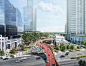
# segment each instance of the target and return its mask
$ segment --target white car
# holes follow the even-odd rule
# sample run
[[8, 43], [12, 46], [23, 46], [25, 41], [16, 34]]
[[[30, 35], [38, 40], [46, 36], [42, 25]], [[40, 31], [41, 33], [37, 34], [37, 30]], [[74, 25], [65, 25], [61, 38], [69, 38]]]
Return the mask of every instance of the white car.
[[17, 63], [21, 62], [17, 59], [16, 62]]
[[82, 55], [81, 51], [80, 53], [76, 54], [78, 55]]
[[20, 59], [25, 59], [23, 60], [27, 59], [27, 57], [24, 57]]

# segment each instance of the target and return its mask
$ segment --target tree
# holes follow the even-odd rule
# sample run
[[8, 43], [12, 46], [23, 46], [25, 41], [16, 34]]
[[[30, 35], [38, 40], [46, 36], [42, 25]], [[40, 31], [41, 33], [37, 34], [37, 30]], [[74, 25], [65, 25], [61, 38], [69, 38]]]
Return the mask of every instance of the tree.
[[11, 54], [15, 54], [15, 50], [13, 49], [11, 50], [10, 51]]
[[86, 42], [84, 41], [82, 41], [81, 43], [83, 46]]
[[86, 66], [86, 64], [85, 60], [81, 60], [78, 62], [79, 66]]
[[74, 50], [74, 45], [72, 45], [71, 44], [70, 49]]
[[54, 48], [57, 50], [59, 50], [59, 47], [57, 46]]
[[66, 45], [63, 45], [61, 49], [61, 51], [65, 51], [66, 49]]
[[45, 37], [47, 38], [49, 35], [49, 33], [45, 33], [44, 36]]
[[62, 43], [60, 45], [60, 49], [61, 51], [65, 51], [66, 49], [66, 45]]
[[4, 56], [4, 51], [0, 51], [0, 56]]
[[68, 44], [67, 47], [68, 50], [70, 48]]
[[85, 47], [86, 45], [86, 41], [84, 45]]
[[62, 42], [60, 45], [60, 50], [62, 48], [64, 44]]
[[80, 46], [77, 46], [77, 49], [80, 49]]
[[28, 41], [28, 35], [29, 34], [25, 33], [22, 35], [22, 40], [23, 38], [25, 45]]
[[47, 34], [45, 33], [46, 34], [42, 33], [38, 33], [35, 32], [31, 33], [24, 33], [22, 36], [22, 38], [25, 44], [29, 44], [27, 43], [31, 44], [29, 43], [34, 42], [40, 39], [40, 38], [44, 36], [48, 36], [48, 32]]
[[21, 46], [21, 50], [24, 51], [25, 47], [23, 46]]

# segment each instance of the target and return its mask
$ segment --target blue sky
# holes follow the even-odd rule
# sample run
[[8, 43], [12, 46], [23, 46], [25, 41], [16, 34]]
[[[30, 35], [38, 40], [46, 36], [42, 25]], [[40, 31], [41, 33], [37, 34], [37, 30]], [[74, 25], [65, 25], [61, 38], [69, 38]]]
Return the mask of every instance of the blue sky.
[[[65, 30], [66, 16], [66, 0], [34, 0], [34, 4], [36, 8], [37, 12], [37, 29], [38, 31], [47, 32], [64, 32]], [[9, 0], [14, 6], [18, 8], [21, 12], [22, 14], [22, 8], [27, 5], [27, 0]]]

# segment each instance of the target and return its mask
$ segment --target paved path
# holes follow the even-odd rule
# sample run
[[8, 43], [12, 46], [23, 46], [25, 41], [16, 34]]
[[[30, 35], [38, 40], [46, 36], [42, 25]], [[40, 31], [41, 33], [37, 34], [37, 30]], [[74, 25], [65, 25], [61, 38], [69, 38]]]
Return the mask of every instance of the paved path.
[[52, 52], [49, 47], [44, 44], [43, 44], [39, 42], [37, 42], [37, 46], [43, 49], [44, 53], [45, 52], [47, 56], [47, 61], [50, 61], [45, 65], [48, 66], [56, 66], [56, 64], [53, 53]]

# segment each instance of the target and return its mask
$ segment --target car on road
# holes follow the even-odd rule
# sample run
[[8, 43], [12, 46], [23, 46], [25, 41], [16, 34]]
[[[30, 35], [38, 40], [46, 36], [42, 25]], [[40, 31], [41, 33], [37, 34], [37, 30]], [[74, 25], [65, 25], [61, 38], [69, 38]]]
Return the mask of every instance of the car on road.
[[68, 52], [67, 51], [65, 55], [68, 55], [70, 53]]
[[80, 53], [76, 54], [78, 55], [82, 55], [81, 51]]
[[22, 62], [22, 59], [19, 59], [20, 62]]
[[40, 57], [37, 57], [36, 60], [41, 59]]
[[22, 62], [22, 59], [16, 59], [16, 63], [21, 62]]
[[3, 60], [8, 60], [8, 58], [4, 58]]
[[65, 57], [65, 55], [61, 55], [60, 58]]
[[16, 62], [17, 63], [21, 62], [17, 59]]
[[20, 59], [25, 59], [23, 60], [27, 59], [27, 57], [23, 57]]

